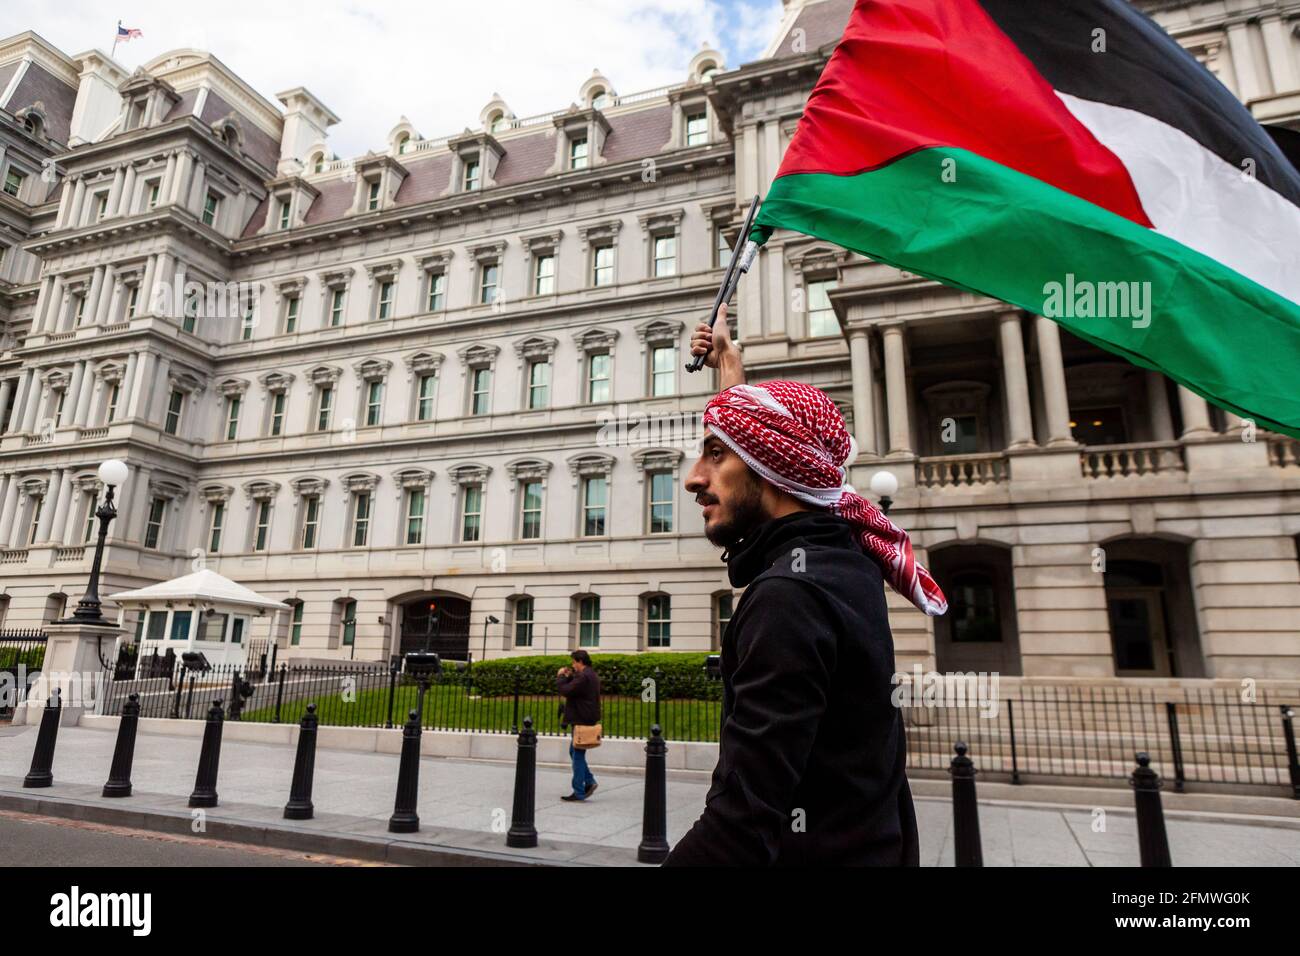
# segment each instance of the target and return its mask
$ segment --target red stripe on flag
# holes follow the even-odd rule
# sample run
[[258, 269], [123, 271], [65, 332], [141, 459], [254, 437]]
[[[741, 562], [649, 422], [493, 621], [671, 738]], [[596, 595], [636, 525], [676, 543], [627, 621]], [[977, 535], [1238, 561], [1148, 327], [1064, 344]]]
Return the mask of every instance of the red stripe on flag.
[[[1050, 85], [975, 0], [858, 0], [841, 40], [810, 97], [777, 176], [804, 173], [854, 174], [924, 148], [944, 146], [966, 149], [1045, 182], [1142, 225], [1151, 227], [1131, 178], [1121, 161], [1070, 113]], [[1105, 53], [1097, 53], [1097, 70], [1106, 69]]]

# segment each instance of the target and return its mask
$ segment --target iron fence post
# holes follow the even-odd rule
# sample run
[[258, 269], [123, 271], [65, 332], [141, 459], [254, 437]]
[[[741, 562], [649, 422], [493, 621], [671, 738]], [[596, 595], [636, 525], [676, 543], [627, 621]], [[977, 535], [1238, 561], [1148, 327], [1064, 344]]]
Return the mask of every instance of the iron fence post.
[[513, 690], [513, 713], [511, 731], [512, 735], [518, 733], [519, 723], [519, 701], [521, 682], [520, 669], [519, 665], [514, 665], [513, 672], [514, 683]]
[[1011, 784], [1018, 785], [1022, 783], [1018, 769], [1013, 703], [1010, 699], [1006, 701], [1010, 736], [1010, 740], [1012, 767]]
[[287, 669], [287, 663], [281, 665], [280, 669], [277, 676], [277, 687], [274, 711], [272, 722], [277, 723], [281, 722], [281, 712], [283, 697], [284, 685]]
[[1281, 705], [1281, 711], [1288, 758], [1288, 768], [1293, 799], [1300, 799], [1300, 762], [1297, 758], [1297, 749], [1293, 725], [1294, 709], [1288, 705]]
[[390, 660], [389, 674], [389, 689], [386, 724], [385, 725], [386, 729], [393, 729], [393, 714], [395, 699], [395, 689], [398, 676], [400, 672], [400, 668], [397, 663], [397, 659], [395, 658]]
[[1175, 702], [1166, 702], [1166, 709], [1171, 745], [1171, 751], [1175, 772], [1175, 792], [1180, 793], [1184, 792], [1185, 775], [1181, 750], [1181, 743]]

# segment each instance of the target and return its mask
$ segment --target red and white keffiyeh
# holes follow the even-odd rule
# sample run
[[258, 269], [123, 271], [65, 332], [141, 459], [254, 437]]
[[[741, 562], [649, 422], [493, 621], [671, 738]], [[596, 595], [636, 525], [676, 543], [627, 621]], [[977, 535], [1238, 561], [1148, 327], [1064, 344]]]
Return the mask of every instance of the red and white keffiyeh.
[[706, 406], [703, 423], [762, 478], [800, 500], [840, 515], [852, 524], [865, 550], [877, 560], [891, 586], [929, 616], [946, 613], [947, 600], [929, 572], [916, 561], [909, 536], [845, 482], [845, 464], [857, 451], [843, 417], [831, 399], [820, 389], [794, 381], [776, 381], [755, 385], [736, 385], [718, 394]]

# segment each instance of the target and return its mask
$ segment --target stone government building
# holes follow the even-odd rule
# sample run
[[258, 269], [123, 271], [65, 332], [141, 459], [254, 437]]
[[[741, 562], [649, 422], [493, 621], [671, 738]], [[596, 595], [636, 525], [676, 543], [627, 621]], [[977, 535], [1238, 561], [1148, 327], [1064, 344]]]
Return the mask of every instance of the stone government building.
[[[106, 554], [104, 594], [210, 568], [292, 606], [272, 627], [282, 656], [380, 659], [422, 640], [432, 600], [475, 658], [586, 646], [609, 651], [716, 648], [736, 598], [683, 483], [691, 441], [604, 442], [610, 424], [644, 416], [693, 421], [717, 382], [683, 372], [691, 326], [707, 313], [749, 197], [765, 190], [852, 5], [848, 0], [787, 0], [784, 20], [765, 56], [734, 68], [708, 48], [690, 58], [677, 85], [626, 95], [599, 72], [580, 83], [572, 107], [521, 119], [496, 95], [464, 133], [428, 139], [403, 118], [371, 153], [339, 160], [327, 140], [336, 116], [303, 86], [264, 99], [210, 52], [177, 49], [130, 73], [99, 50], [70, 56], [29, 31], [0, 44], [0, 627], [40, 627], [78, 599], [88, 573], [97, 464], [116, 456], [131, 466]], [[1063, 677], [1300, 678], [1300, 465], [1296, 441], [1253, 429], [1160, 377], [1113, 358], [1043, 319], [902, 273], [800, 235], [776, 234], [741, 288], [735, 314], [753, 378], [795, 377], [827, 389], [845, 411], [862, 452], [851, 473], [859, 489], [881, 468], [900, 479], [894, 511], [950, 596], [951, 614], [932, 622], [891, 593], [898, 665]], [[1299, 2], [1139, 2], [1268, 124], [1300, 129]]]

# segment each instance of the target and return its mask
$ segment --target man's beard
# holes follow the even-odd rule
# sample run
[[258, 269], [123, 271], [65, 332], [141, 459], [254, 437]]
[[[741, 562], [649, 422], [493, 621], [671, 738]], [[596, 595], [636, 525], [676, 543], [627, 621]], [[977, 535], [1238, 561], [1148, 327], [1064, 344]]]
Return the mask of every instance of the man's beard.
[[762, 505], [762, 485], [760, 480], [751, 477], [744, 490], [730, 505], [732, 514], [729, 521], [706, 528], [706, 538], [715, 546], [729, 548], [746, 537], [769, 518]]

